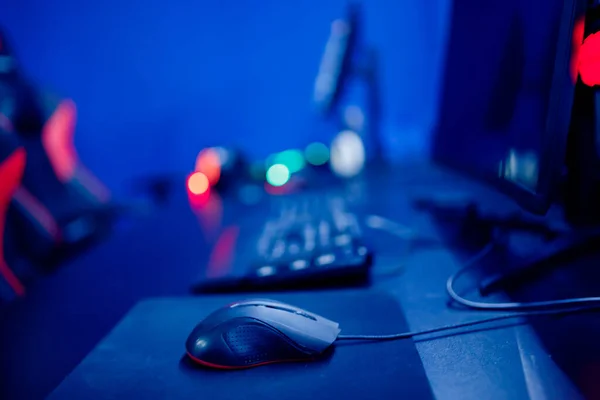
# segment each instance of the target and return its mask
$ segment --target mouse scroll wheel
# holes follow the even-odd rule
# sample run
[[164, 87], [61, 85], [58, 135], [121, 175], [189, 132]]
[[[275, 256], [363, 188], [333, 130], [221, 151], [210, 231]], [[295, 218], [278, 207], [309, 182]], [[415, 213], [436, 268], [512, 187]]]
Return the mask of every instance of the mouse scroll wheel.
[[304, 312], [300, 311], [295, 311], [295, 314], [300, 315], [306, 318], [308, 318], [312, 320], [316, 321], [316, 318]]
[[266, 305], [260, 304], [262, 305], [256, 305], [259, 306], [284, 311], [296, 314], [296, 315], [300, 315], [309, 319], [316, 321], [316, 318], [300, 310], [296, 310], [288, 308], [277, 306], [270, 305]]

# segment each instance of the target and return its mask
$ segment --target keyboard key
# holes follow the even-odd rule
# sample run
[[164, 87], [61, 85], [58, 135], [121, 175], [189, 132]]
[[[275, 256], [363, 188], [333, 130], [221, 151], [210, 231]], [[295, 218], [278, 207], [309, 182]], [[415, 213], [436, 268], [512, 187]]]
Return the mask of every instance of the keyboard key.
[[329, 245], [330, 237], [330, 231], [331, 231], [329, 222], [322, 220], [319, 224], [318, 228], [319, 232], [319, 236], [320, 244], [322, 247], [326, 247]]
[[315, 249], [316, 245], [315, 239], [316, 237], [316, 229], [310, 224], [305, 224], [304, 229], [304, 237], [305, 251], [310, 253], [311, 252]]
[[295, 271], [300, 270], [306, 269], [310, 264], [307, 260], [303, 259], [299, 259], [294, 261], [290, 264], [290, 268]]
[[264, 277], [274, 275], [276, 272], [276, 268], [272, 266], [263, 266], [257, 269], [256, 274], [260, 277]]
[[321, 255], [316, 258], [315, 263], [318, 266], [324, 266], [329, 265], [335, 262], [336, 258], [335, 254], [331, 253], [327, 253], [322, 255]]
[[351, 235], [347, 234], [342, 234], [335, 237], [334, 240], [335, 245], [341, 247], [345, 246], [351, 243], [352, 239]]
[[286, 244], [284, 240], [277, 240], [274, 245], [272, 250], [271, 257], [276, 259], [281, 257], [284, 255], [286, 248]]

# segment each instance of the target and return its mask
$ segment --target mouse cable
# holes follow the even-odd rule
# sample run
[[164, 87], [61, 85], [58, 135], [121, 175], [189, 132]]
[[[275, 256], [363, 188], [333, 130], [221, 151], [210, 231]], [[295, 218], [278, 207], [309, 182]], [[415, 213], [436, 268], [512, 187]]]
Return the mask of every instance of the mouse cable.
[[[446, 290], [449, 296], [456, 302], [468, 308], [482, 310], [497, 310], [512, 311], [556, 308], [586, 304], [600, 304], [600, 297], [583, 297], [554, 300], [530, 302], [486, 302], [471, 300], [459, 295], [454, 288], [454, 284], [456, 280], [474, 267], [483, 259], [491, 253], [497, 243], [493, 240], [469, 260], [464, 265], [461, 269], [447, 279], [446, 286]], [[368, 226], [374, 229], [380, 229], [409, 241], [416, 238], [414, 231], [407, 227], [383, 217], [375, 215], [370, 215], [366, 221]]]
[[594, 306], [580, 307], [559, 309], [541, 310], [508, 314], [462, 323], [434, 328], [426, 330], [396, 334], [384, 335], [339, 335], [336, 340], [370, 340], [375, 341], [396, 340], [409, 338], [451, 330], [455, 330], [472, 326], [494, 322], [508, 319], [524, 317], [534, 317], [565, 314], [565, 315], [592, 310], [600, 309], [600, 304]]
[[[466, 299], [456, 293], [454, 289], [454, 282], [467, 271], [471, 269], [492, 252], [495, 246], [495, 241], [487, 245], [469, 260], [465, 264], [460, 270], [448, 278], [446, 289], [453, 300], [469, 308], [481, 310], [514, 310], [535, 309], [531, 311], [523, 311], [451, 325], [434, 328], [426, 330], [387, 335], [339, 335], [337, 340], [396, 340], [409, 338], [446, 331], [453, 330], [515, 318], [548, 316], [555, 315], [565, 315], [600, 309], [600, 297], [586, 297], [549, 301], [520, 303], [516, 302], [494, 303], [479, 302]], [[566, 305], [592, 303], [582, 307], [562, 307]]]
[[580, 297], [555, 300], [527, 302], [483, 302], [468, 299], [458, 294], [453, 287], [456, 280], [479, 263], [480, 261], [491, 253], [495, 246], [495, 242], [491, 242], [464, 264], [462, 268], [454, 274], [449, 277], [446, 283], [446, 291], [451, 298], [458, 303], [468, 308], [482, 310], [525, 310], [559, 308], [566, 306], [572, 306], [584, 304], [596, 304], [600, 307], [600, 297]]

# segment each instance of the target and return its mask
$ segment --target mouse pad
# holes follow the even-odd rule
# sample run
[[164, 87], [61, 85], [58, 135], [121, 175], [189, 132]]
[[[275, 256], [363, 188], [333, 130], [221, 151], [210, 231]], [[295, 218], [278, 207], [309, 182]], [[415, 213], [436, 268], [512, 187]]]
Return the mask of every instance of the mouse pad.
[[[262, 399], [323, 399], [434, 398], [418, 353], [412, 339], [383, 342], [337, 342], [330, 353], [318, 361], [273, 364], [242, 370], [213, 370], [193, 364], [185, 355], [184, 343], [194, 326], [214, 310], [235, 301], [256, 296], [239, 295], [213, 296], [198, 298], [161, 298], [145, 300], [137, 304], [60, 385], [48, 399], [146, 399]], [[342, 334], [389, 334], [409, 331], [403, 314], [396, 300], [386, 294], [363, 291], [324, 292], [260, 295], [300, 307], [340, 323]]]

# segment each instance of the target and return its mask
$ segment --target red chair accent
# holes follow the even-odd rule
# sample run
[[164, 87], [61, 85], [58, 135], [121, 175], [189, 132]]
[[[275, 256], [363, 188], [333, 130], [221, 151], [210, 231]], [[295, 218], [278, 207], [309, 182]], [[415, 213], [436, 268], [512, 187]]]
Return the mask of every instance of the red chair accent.
[[0, 186], [0, 273], [15, 293], [16, 295], [21, 296], [25, 294], [25, 288], [6, 262], [4, 254], [4, 235], [6, 227], [6, 216], [13, 194], [19, 185], [22, 177], [25, 166], [26, 156], [24, 149], [20, 148], [16, 150], [0, 164], [0, 182], [3, 182]]
[[106, 202], [110, 199], [110, 194], [107, 188], [90, 172], [86, 169], [80, 161], [74, 143], [74, 136], [76, 121], [76, 106], [72, 100], [64, 100], [58, 106], [45, 124], [42, 132], [41, 139], [46, 153], [49, 159], [55, 174], [62, 183], [76, 182], [95, 197], [99, 202]]

